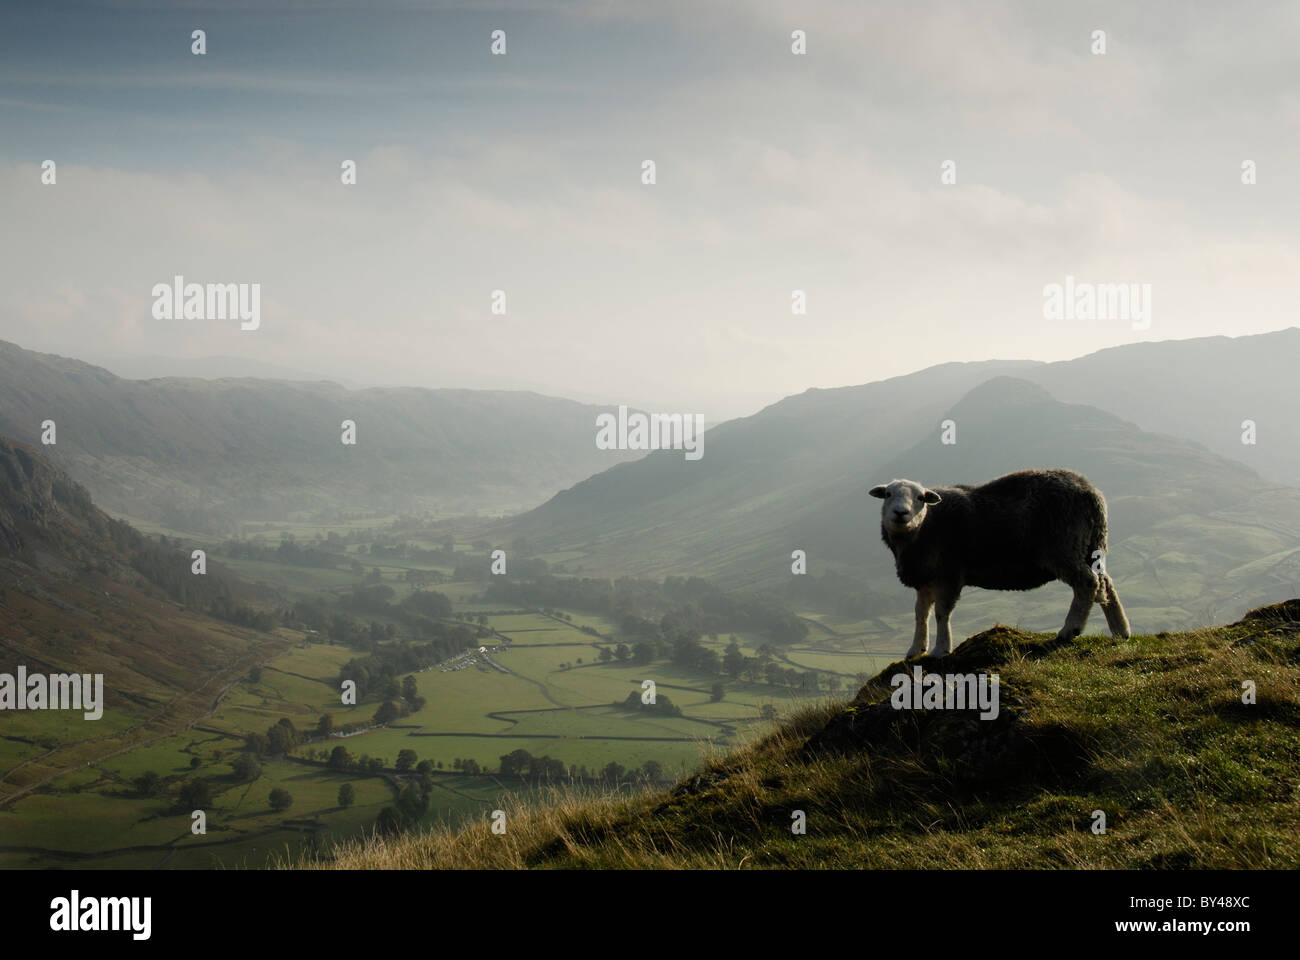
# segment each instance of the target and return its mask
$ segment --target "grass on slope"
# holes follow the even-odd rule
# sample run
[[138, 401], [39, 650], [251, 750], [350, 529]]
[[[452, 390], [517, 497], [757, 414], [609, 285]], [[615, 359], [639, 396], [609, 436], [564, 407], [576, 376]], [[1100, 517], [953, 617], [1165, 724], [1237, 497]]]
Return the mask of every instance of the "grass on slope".
[[[670, 791], [592, 798], [557, 791], [552, 804], [509, 810], [505, 835], [492, 834], [488, 820], [465, 827], [341, 846], [328, 866], [343, 868], [782, 868], [1295, 868], [1300, 865], [1300, 599], [1255, 611], [1231, 626], [1121, 640], [1092, 636], [1068, 643], [999, 626], [971, 638], [948, 658], [921, 661], [927, 671], [996, 673], [1001, 678], [1001, 712], [995, 721], [958, 711], [893, 711], [887, 680], [903, 666], [895, 663], [864, 687], [855, 701], [806, 709], [763, 740], [706, 765]], [[807, 816], [807, 834], [792, 834], [792, 814], [801, 809]], [[1106, 812], [1106, 833], [1092, 833], [1095, 810]], [[1255, 682], [1256, 703], [1243, 704], [1243, 681]]]

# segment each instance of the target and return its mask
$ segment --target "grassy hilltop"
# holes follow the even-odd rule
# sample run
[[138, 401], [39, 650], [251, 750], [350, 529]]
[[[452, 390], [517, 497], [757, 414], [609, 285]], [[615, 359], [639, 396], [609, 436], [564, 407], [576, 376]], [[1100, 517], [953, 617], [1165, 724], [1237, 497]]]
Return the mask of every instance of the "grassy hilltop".
[[[805, 709], [763, 739], [714, 761], [669, 790], [592, 799], [560, 793], [549, 806], [508, 810], [506, 834], [494, 836], [487, 818], [471, 826], [346, 845], [321, 865], [342, 868], [1043, 868], [1296, 868], [1300, 858], [1300, 599], [1255, 610], [1228, 626], [1122, 640], [1090, 635], [1062, 645], [1051, 637], [998, 626], [970, 638], [947, 658], [921, 661], [926, 671], [995, 673], [1001, 677], [1001, 713], [985, 722], [972, 713], [894, 711], [887, 679], [905, 666], [894, 663], [865, 685], [854, 700]], [[806, 812], [807, 834], [792, 834], [792, 811]], [[1094, 810], [1106, 812], [1106, 834], [1092, 833]], [[1255, 683], [1256, 703], [1242, 703], [1246, 680]]]

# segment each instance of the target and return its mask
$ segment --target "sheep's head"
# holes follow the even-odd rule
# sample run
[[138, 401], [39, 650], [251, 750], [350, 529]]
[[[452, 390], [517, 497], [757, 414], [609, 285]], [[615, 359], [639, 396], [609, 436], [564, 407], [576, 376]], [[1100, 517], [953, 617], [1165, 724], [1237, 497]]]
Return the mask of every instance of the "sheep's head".
[[913, 481], [902, 479], [896, 479], [888, 484], [875, 486], [869, 492], [870, 496], [882, 499], [882, 524], [889, 533], [897, 535], [915, 532], [924, 520], [929, 505], [941, 502], [940, 495]]

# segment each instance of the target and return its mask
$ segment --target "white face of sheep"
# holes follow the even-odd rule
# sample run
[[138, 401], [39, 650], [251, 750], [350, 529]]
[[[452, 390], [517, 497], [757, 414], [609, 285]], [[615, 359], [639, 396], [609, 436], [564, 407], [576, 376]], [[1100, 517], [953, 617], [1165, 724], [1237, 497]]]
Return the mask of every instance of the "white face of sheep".
[[882, 523], [887, 531], [893, 534], [903, 534], [913, 532], [919, 528], [925, 517], [928, 505], [940, 502], [941, 498], [938, 494], [913, 481], [897, 479], [888, 484], [876, 486], [869, 491], [869, 495], [883, 500], [882, 509]]

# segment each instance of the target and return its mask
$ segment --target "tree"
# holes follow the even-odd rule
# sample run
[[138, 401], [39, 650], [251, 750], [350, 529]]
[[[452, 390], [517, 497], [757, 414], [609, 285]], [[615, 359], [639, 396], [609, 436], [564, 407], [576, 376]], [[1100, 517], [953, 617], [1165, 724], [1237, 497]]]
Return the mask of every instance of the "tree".
[[160, 776], [155, 771], [149, 770], [133, 780], [136, 791], [140, 796], [147, 797], [152, 797], [157, 793], [162, 781]]
[[329, 758], [328, 765], [330, 769], [342, 772], [351, 769], [353, 765], [353, 759], [345, 747], [341, 745], [337, 745], [332, 751]]
[[505, 776], [523, 776], [526, 769], [532, 765], [533, 757], [529, 752], [523, 749], [518, 749], [500, 757], [500, 775]]
[[286, 754], [294, 747], [295, 737], [291, 723], [286, 726], [287, 718], [268, 729], [266, 738], [268, 755], [277, 756]]
[[602, 772], [602, 776], [605, 781], [609, 783], [617, 783], [622, 780], [626, 772], [625, 768], [620, 764], [615, 761], [610, 761], [604, 768]]
[[241, 782], [249, 782], [257, 779], [262, 775], [262, 770], [255, 757], [250, 754], [241, 754], [232, 761], [232, 770], [237, 780]]
[[337, 801], [339, 806], [346, 809], [354, 803], [355, 797], [355, 791], [351, 783], [344, 783], [339, 789]]
[[613, 659], [613, 654], [608, 647], [600, 647], [599, 660], [602, 662], [608, 662]]
[[211, 788], [206, 779], [202, 778], [193, 778], [185, 782], [182, 786], [179, 793], [179, 801], [182, 806], [189, 809], [203, 809], [212, 802]]
[[401, 696], [409, 701], [414, 701], [419, 695], [418, 685], [416, 679], [413, 675], [408, 675], [403, 679], [401, 689]]
[[379, 708], [374, 716], [375, 722], [381, 724], [392, 722], [400, 717], [400, 711], [396, 703], [391, 700], [386, 700]]
[[726, 673], [734, 679], [739, 677], [744, 667], [746, 658], [733, 637], [732, 641], [725, 650], [723, 661], [723, 667]]
[[407, 748], [400, 750], [397, 756], [395, 767], [398, 773], [407, 773], [416, 763], [418, 758], [416, 752], [412, 749]]
[[327, 738], [333, 733], [333, 720], [331, 714], [322, 714], [316, 726], [316, 734], [322, 738]]
[[429, 798], [426, 792], [418, 782], [411, 781], [407, 783], [400, 793], [397, 802], [397, 806], [403, 817], [404, 822], [408, 824], [416, 824], [422, 819], [429, 807]]
[[663, 770], [662, 766], [658, 761], [652, 760], [647, 760], [642, 765], [642, 773], [646, 780], [651, 781], [660, 781], [663, 777]]
[[624, 643], [619, 643], [616, 648], [614, 655], [621, 661], [625, 661], [629, 659], [631, 655], [631, 649]]
[[725, 689], [721, 681], [714, 683], [711, 688], [710, 698], [712, 702], [719, 702], [723, 700], [725, 695]]
[[271, 790], [269, 796], [269, 802], [272, 810], [279, 812], [286, 810], [292, 805], [293, 799], [290, 793], [283, 788], [278, 787]]
[[378, 815], [375, 826], [378, 833], [383, 836], [395, 836], [401, 832], [403, 825], [401, 812], [395, 806], [385, 806]]
[[189, 765], [191, 769], [196, 769], [200, 767], [202, 762], [200, 757], [196, 756], [193, 756], [190, 761]]

